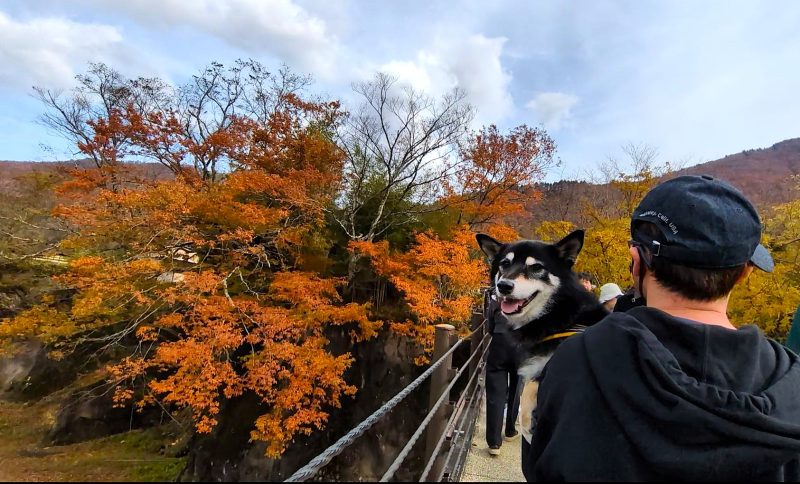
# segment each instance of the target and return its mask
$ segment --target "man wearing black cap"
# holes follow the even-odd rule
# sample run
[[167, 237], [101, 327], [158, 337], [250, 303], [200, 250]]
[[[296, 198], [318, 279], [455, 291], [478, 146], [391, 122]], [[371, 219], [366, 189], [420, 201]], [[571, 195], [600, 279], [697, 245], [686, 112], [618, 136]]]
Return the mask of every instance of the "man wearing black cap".
[[630, 251], [634, 283], [646, 305], [607, 316], [603, 321], [562, 343], [541, 376], [532, 442], [522, 467], [528, 480], [731, 480], [800, 480], [800, 364], [798, 356], [766, 337], [753, 325], [734, 327], [726, 313], [730, 291], [756, 268], [770, 272], [774, 264], [767, 250], [760, 244], [761, 226], [756, 210], [738, 190], [709, 176], [684, 176], [662, 183], [648, 193], [632, 215]]

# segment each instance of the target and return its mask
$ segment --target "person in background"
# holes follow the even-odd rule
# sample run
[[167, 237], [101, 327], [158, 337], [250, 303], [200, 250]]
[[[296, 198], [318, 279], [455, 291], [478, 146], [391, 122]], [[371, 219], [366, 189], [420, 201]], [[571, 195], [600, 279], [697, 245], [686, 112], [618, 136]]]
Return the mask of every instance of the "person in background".
[[622, 296], [616, 298], [616, 302], [612, 312], [625, 312], [635, 307], [647, 305], [642, 297], [636, 291], [634, 287], [625, 292]]
[[[500, 448], [504, 440], [511, 440], [519, 436], [516, 425], [519, 408], [520, 391], [522, 387], [519, 383], [516, 353], [509, 334], [511, 330], [496, 301], [493, 296], [486, 301], [485, 314], [488, 314], [487, 322], [492, 338], [489, 345], [486, 367], [486, 439], [489, 454], [495, 456], [500, 454]], [[502, 425], [505, 408], [505, 426]]]
[[589, 292], [593, 291], [596, 286], [593, 283], [592, 278], [590, 274], [586, 272], [579, 272], [577, 276], [579, 283]]
[[614, 283], [608, 283], [603, 285], [600, 289], [599, 302], [611, 313], [614, 309], [618, 298], [623, 295], [623, 293], [618, 285]]
[[796, 353], [800, 354], [800, 306], [798, 306], [793, 318], [786, 344], [787, 347]]

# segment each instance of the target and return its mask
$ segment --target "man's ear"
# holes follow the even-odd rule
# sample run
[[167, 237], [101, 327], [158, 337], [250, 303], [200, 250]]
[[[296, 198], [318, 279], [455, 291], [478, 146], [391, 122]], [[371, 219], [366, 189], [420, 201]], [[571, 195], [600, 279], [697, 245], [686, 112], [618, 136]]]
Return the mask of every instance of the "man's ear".
[[635, 288], [638, 284], [639, 276], [637, 275], [641, 272], [640, 265], [645, 263], [641, 260], [641, 256], [639, 252], [636, 247], [629, 247], [629, 253], [631, 257], [630, 268], [631, 277], [634, 283]]
[[482, 233], [476, 234], [476, 239], [482, 251], [487, 255], [490, 260], [493, 260], [496, 255], [502, 248], [504, 244], [496, 240], [490, 236]]
[[561, 258], [569, 262], [571, 265], [575, 263], [578, 255], [582, 248], [584, 240], [584, 230], [575, 230], [555, 244], [554, 244]]
[[741, 274], [740, 275], [737, 279], [736, 283], [737, 285], [743, 283], [752, 273], [754, 269], [754, 268], [753, 264], [748, 262], [744, 267]]

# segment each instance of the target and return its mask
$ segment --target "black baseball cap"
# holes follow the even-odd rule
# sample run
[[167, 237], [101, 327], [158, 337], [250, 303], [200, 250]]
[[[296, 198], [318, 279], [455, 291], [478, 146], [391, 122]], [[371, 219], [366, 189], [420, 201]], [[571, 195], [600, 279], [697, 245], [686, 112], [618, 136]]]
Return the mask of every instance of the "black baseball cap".
[[[719, 269], [735, 267], [750, 262], [766, 272], [772, 272], [775, 264], [767, 249], [760, 244], [761, 234], [761, 224], [757, 211], [741, 192], [729, 184], [707, 175], [695, 176], [681, 176], [662, 183], [650, 190], [633, 213], [631, 220], [631, 235], [633, 240], [647, 247], [654, 257], [661, 257], [688, 267], [708, 269]], [[658, 227], [663, 236], [662, 243], [635, 229], [638, 222], [649, 222]]]

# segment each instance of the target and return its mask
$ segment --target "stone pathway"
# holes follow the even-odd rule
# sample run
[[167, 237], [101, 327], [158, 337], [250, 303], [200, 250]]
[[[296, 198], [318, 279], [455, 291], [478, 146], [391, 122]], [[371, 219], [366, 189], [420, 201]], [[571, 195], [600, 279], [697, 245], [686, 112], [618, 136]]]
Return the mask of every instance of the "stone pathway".
[[480, 413], [477, 419], [474, 435], [461, 480], [463, 482], [484, 482], [488, 481], [503, 482], [524, 482], [520, 461], [521, 457], [520, 436], [511, 441], [504, 441], [498, 456], [491, 456], [488, 452], [488, 448], [485, 438], [485, 394], [481, 406]]

